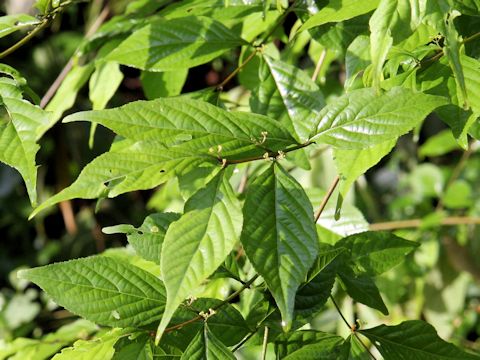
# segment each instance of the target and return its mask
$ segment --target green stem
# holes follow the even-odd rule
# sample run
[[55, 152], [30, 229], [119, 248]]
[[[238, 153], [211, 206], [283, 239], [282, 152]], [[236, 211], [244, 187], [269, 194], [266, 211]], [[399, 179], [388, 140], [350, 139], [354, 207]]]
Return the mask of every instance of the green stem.
[[50, 23], [50, 18], [45, 18], [42, 22], [23, 38], [9, 48], [4, 51], [0, 53], [0, 59], [1, 59], [9, 55], [24, 45], [34, 37]]
[[304, 148], [314, 143], [315, 142], [308, 142], [306, 143], [297, 145], [283, 150], [272, 152], [267, 152], [262, 156], [253, 157], [249, 158], [241, 159], [219, 159], [223, 166], [227, 166], [233, 164], [238, 164], [243, 163], [260, 160], [264, 160], [272, 158], [276, 158], [284, 154]]

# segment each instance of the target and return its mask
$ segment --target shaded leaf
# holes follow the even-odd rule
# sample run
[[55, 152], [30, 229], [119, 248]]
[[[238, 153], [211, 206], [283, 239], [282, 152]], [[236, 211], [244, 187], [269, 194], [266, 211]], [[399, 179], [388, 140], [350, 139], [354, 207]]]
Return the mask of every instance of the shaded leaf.
[[338, 275], [343, 285], [346, 292], [356, 301], [375, 309], [381, 311], [384, 315], [388, 315], [388, 310], [385, 305], [377, 287], [373, 279], [364, 273], [356, 273], [347, 265], [341, 267], [338, 272]]
[[167, 293], [167, 305], [157, 332], [157, 341], [161, 336], [164, 330], [170, 321], [175, 311], [182, 301], [193, 294], [197, 287], [221, 265], [239, 238], [242, 225], [242, 217], [240, 205], [226, 176], [224, 171], [222, 171], [188, 200], [185, 205], [184, 215], [177, 221], [171, 224], [167, 231], [162, 248], [161, 261], [161, 270]]
[[18, 271], [18, 277], [32, 281], [43, 289], [56, 302], [71, 312], [102, 325], [117, 327], [140, 326], [149, 324], [159, 319], [162, 315], [165, 304], [165, 291], [162, 283], [154, 276], [147, 272], [129, 264], [112, 258], [100, 256], [93, 256], [86, 258], [78, 259], [26, 270]]
[[136, 31], [124, 41], [106, 57], [107, 60], [116, 61], [122, 64], [150, 71], [169, 71], [184, 68], [188, 68], [203, 64], [217, 57], [227, 50], [247, 43], [233, 32], [217, 21], [204, 17], [197, 17], [191, 16], [168, 20], [163, 19], [155, 21]]
[[371, 275], [377, 275], [381, 274], [404, 261], [406, 255], [419, 246], [419, 244], [399, 237], [390, 232], [382, 231], [373, 232], [369, 231], [348, 236], [335, 244], [336, 249], [347, 249], [352, 261], [364, 272]]
[[219, 340], [211, 332], [206, 322], [203, 327], [192, 341], [181, 357], [184, 360], [215, 360], [219, 359], [232, 360], [236, 359], [232, 352]]
[[188, 69], [177, 69], [179, 70], [162, 72], [158, 73], [154, 72], [142, 72], [141, 79], [143, 90], [147, 99], [151, 100], [152, 99], [163, 97], [176, 96], [180, 94], [183, 86], [187, 78], [188, 73]]
[[122, 233], [127, 234], [128, 241], [136, 251], [136, 253], [145, 259], [160, 264], [161, 249], [167, 229], [171, 223], [179, 219], [181, 215], [174, 213], [158, 213], [147, 216], [139, 228], [136, 228], [130, 225], [120, 225], [104, 228], [102, 230], [105, 234]]
[[318, 248], [318, 242], [313, 219], [313, 209], [301, 185], [279, 165], [275, 163], [264, 172], [256, 178], [248, 188], [243, 212], [245, 220], [241, 238], [246, 254], [259, 274], [263, 277], [281, 312], [284, 325], [287, 329], [291, 325], [295, 296], [298, 287], [305, 279], [308, 271], [315, 259]]
[[[279, 336], [275, 341], [275, 351], [277, 358], [282, 359], [289, 355], [294, 354], [297, 352], [301, 353], [306, 356], [306, 352], [301, 350], [312, 345], [315, 350], [320, 350], [315, 358], [309, 357], [308, 356], [304, 359], [328, 359], [333, 357], [324, 357], [334, 347], [343, 341], [342, 337], [336, 335], [314, 330], [304, 330]], [[301, 359], [297, 355], [293, 358]], [[308, 351], [309, 353], [313, 351]]]
[[462, 360], [475, 359], [479, 359], [480, 357], [464, 352], [453, 345], [442, 340], [437, 334], [434, 328], [429, 324], [419, 320], [404, 321], [401, 324], [394, 326], [381, 325], [370, 329], [360, 330], [360, 333], [368, 338], [385, 358], [395, 360], [416, 358], [421, 359], [437, 360], [444, 359], [457, 359]]

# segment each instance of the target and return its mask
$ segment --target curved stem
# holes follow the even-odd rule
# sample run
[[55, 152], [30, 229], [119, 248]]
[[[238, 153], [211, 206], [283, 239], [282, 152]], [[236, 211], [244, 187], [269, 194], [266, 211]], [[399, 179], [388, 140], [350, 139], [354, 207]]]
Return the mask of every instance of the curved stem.
[[16, 43], [4, 51], [0, 53], [0, 59], [1, 59], [9, 55], [24, 45], [34, 37], [49, 24], [51, 19], [46, 17], [43, 21], [24, 37]]

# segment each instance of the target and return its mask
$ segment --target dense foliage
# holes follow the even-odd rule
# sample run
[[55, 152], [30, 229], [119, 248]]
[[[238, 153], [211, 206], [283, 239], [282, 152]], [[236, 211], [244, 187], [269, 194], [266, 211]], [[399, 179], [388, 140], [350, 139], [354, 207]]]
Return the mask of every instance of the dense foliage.
[[[476, 226], [480, 221], [478, 141], [480, 137], [480, 0], [180, 0], [94, 1], [36, 0], [33, 11], [0, 17], [0, 40], [5, 46], [0, 67], [0, 161], [18, 171], [26, 187], [24, 195], [8, 167], [0, 168], [3, 185], [0, 230], [6, 229], [2, 248], [14, 247], [17, 233], [27, 240], [16, 244], [28, 254], [14, 262], [5, 250], [3, 274], [10, 271], [10, 287], [2, 290], [0, 304], [0, 359], [267, 359], [480, 359], [480, 297], [479, 232]], [[46, 65], [51, 57], [67, 64], [55, 82], [37, 71], [42, 65], [59, 74], [58, 66]], [[77, 17], [84, 12], [87, 32], [80, 36]], [[22, 52], [30, 57], [26, 64], [15, 57]], [[52, 236], [52, 230], [63, 226], [66, 232]], [[41, 49], [50, 41], [50, 55]]]

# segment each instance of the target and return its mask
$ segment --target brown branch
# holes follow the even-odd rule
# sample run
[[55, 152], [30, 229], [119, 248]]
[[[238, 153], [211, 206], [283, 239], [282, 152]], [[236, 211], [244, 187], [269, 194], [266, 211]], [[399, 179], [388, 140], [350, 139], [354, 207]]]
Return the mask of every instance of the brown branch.
[[314, 82], [317, 80], [318, 76], [319, 75], [324, 62], [326, 57], [327, 51], [325, 48], [320, 55], [319, 59], [317, 63], [313, 74], [311, 78]]
[[[421, 227], [423, 223], [423, 219], [413, 219], [409, 220], [404, 220], [385, 222], [378, 223], [374, 223], [369, 225], [369, 230], [373, 231], [392, 230], [410, 228], [417, 228]], [[444, 226], [467, 225], [480, 225], [480, 217], [448, 217], [441, 220], [440, 221], [439, 225]]]
[[253, 52], [231, 73], [219, 84], [216, 86], [217, 91], [222, 91], [224, 86], [236, 76], [248, 63], [252, 60], [259, 50], [257, 49], [259, 48], [255, 48]]
[[[244, 283], [244, 285], [238, 290], [233, 293], [220, 303], [212, 308], [213, 311], [220, 309], [220, 308], [236, 298], [240, 294], [245, 290], [250, 287], [253, 283], [260, 275], [256, 274], [251, 279]], [[171, 332], [191, 323], [204, 319], [204, 316], [199, 315], [188, 320], [165, 329], [165, 333]], [[153, 337], [155, 337], [155, 333], [153, 333]]]
[[[53, 97], [65, 78], [73, 67], [73, 60], [77, 51], [75, 51], [74, 55], [71, 57], [60, 73], [52, 84], [47, 91], [41, 100], [40, 105], [44, 109]], [[110, 11], [107, 5], [98, 16], [98, 17], [91, 27], [87, 32], [85, 36], [88, 40], [98, 29], [108, 17], [110, 12]]]
[[322, 201], [316, 213], [315, 214], [315, 223], [317, 222], [325, 208], [329, 200], [338, 184], [340, 179], [338, 175], [334, 178], [334, 179]]

